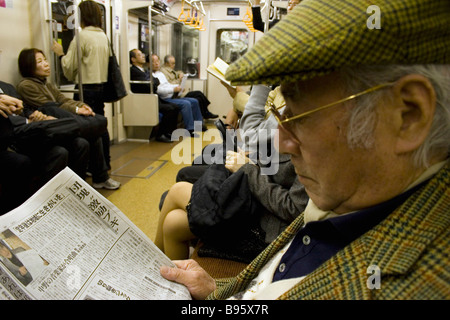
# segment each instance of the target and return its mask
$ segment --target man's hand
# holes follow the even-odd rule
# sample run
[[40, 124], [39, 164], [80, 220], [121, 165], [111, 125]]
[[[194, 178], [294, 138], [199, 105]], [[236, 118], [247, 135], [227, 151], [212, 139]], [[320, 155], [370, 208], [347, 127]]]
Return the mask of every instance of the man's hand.
[[83, 105], [82, 107], [78, 108], [77, 113], [77, 114], [85, 116], [95, 116], [95, 112], [87, 105]]
[[13, 112], [12, 108], [8, 106], [2, 102], [0, 100], [0, 115], [4, 117], [4, 118], [8, 118], [8, 115], [12, 115], [13, 113]]
[[178, 268], [174, 268], [165, 266], [161, 267], [160, 272], [162, 276], [168, 280], [176, 282], [185, 285], [194, 299], [201, 300], [205, 298], [216, 289], [216, 285], [215, 281], [204, 269], [200, 267], [196, 261], [192, 260], [179, 260], [177, 261], [173, 261]]
[[252, 159], [248, 158], [244, 151], [239, 148], [238, 147], [238, 152], [231, 151], [231, 150], [227, 151], [225, 166], [229, 171], [233, 173], [239, 170], [244, 164], [248, 163], [255, 164], [250, 160]]
[[23, 105], [22, 101], [13, 97], [9, 96], [5, 94], [1, 94], [3, 95], [0, 95], [0, 113], [5, 119], [8, 115], [17, 114], [21, 114], [23, 109]]
[[58, 119], [54, 117], [46, 115], [41, 112], [36, 110], [28, 117], [29, 122], [36, 122], [40, 121], [53, 120]]
[[229, 125], [233, 128], [236, 129], [238, 125], [239, 117], [239, 116], [235, 110], [233, 109], [231, 109], [227, 114], [226, 118], [224, 122], [224, 123]]

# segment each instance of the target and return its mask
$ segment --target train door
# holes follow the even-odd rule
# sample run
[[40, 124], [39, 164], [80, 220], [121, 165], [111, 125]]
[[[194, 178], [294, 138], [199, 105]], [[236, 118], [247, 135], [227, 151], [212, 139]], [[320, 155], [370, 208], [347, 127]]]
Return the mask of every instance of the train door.
[[[217, 20], [211, 20], [209, 27], [209, 44], [208, 65], [212, 64], [219, 57], [229, 64], [230, 64], [246, 53], [253, 44], [255, 40], [255, 34], [247, 28], [243, 21]], [[232, 106], [233, 101], [225, 87], [220, 82], [217, 78], [208, 75], [208, 81], [207, 85], [208, 91], [208, 96], [211, 102], [210, 110], [214, 113], [218, 114], [222, 116], [226, 115]]]
[[[49, 44], [50, 48], [54, 40], [58, 41], [63, 47], [66, 53], [69, 46], [73, 39], [77, 40], [76, 36], [80, 30], [79, 23], [79, 18], [77, 14], [77, 10], [80, 0], [48, 0], [48, 13], [49, 19], [46, 21], [50, 24], [49, 33]], [[82, 89], [81, 91], [83, 75], [78, 73], [79, 78], [77, 83], [69, 80], [65, 77], [61, 67], [60, 61], [52, 54], [50, 59], [52, 68], [52, 81], [64, 94], [73, 99], [74, 94], [78, 94], [77, 100], [83, 100]], [[100, 6], [103, 18], [103, 23], [102, 28], [110, 40], [112, 39], [111, 10], [110, 0], [95, 0]], [[105, 106], [105, 115], [108, 119], [108, 130], [113, 140], [117, 140], [117, 129], [115, 124], [117, 121], [115, 118], [114, 105], [108, 102]]]

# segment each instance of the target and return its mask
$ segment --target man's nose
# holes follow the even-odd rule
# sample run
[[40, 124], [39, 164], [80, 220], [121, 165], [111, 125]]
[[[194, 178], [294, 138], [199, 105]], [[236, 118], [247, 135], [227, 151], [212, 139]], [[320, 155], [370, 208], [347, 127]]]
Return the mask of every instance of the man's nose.
[[289, 133], [278, 125], [277, 132], [274, 137], [277, 142], [278, 140], [278, 144], [279, 152], [285, 154], [289, 154], [293, 155], [298, 153], [299, 151], [299, 143], [298, 139], [294, 137]]

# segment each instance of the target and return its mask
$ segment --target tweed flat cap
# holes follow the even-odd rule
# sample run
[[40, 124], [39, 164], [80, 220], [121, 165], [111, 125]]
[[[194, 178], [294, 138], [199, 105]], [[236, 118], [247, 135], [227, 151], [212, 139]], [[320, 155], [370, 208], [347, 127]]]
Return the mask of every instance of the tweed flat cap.
[[233, 84], [254, 84], [258, 83], [275, 84], [287, 81], [304, 80], [329, 73], [343, 66], [368, 65], [450, 63], [450, 0], [303, 0], [299, 5], [271, 29], [241, 58], [229, 66], [225, 76]]

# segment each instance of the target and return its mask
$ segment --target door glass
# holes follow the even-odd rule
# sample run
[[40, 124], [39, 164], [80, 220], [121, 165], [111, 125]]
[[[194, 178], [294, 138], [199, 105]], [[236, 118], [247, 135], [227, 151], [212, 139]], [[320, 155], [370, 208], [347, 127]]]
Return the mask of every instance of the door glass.
[[[73, 2], [71, 1], [62, 1], [60, 0], [56, 2], [52, 2], [52, 16], [53, 20], [56, 20], [56, 27], [58, 31], [58, 36], [56, 40], [63, 46], [64, 52], [67, 52], [70, 43], [74, 37], [75, 31], [73, 25], [73, 18], [71, 17], [74, 11]], [[57, 68], [56, 72], [59, 74], [56, 75], [57, 79], [59, 76], [59, 85], [65, 85], [73, 83], [69, 81], [64, 77], [62, 69], [59, 64], [58, 59], [56, 62]], [[52, 72], [55, 72], [53, 69]]]
[[172, 44], [173, 52], [172, 54], [175, 58], [176, 65], [175, 66], [175, 70], [181, 70], [188, 75], [189, 78], [199, 78], [199, 39], [199, 30], [183, 25], [185, 24], [177, 23], [173, 25], [173, 33]]
[[223, 60], [229, 64], [235, 61], [246, 53], [248, 49], [249, 41], [249, 34], [248, 30], [244, 29], [218, 29], [216, 37], [216, 57], [219, 57]]

